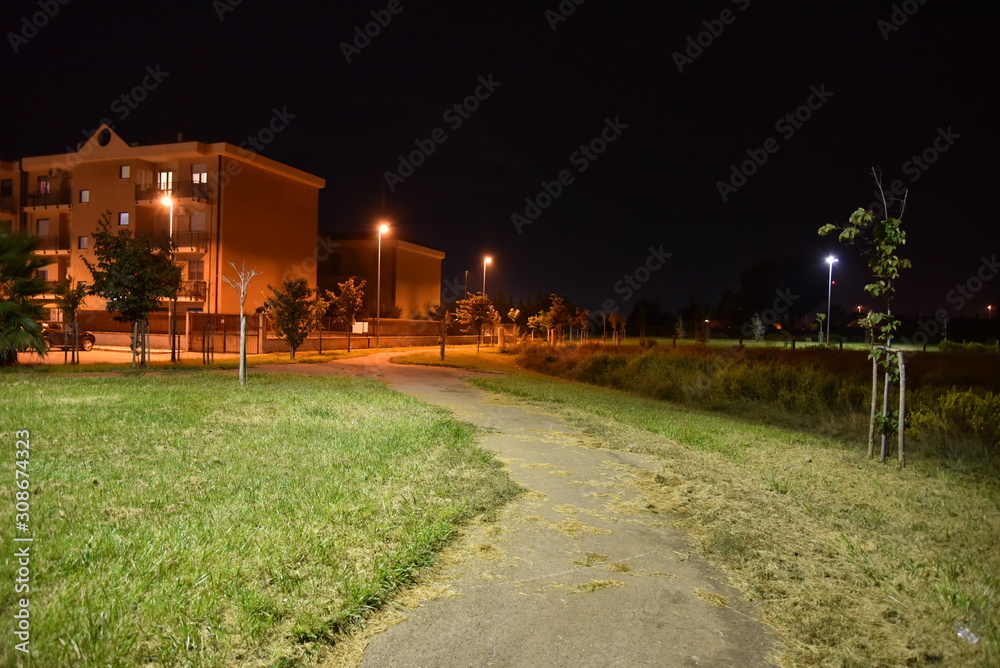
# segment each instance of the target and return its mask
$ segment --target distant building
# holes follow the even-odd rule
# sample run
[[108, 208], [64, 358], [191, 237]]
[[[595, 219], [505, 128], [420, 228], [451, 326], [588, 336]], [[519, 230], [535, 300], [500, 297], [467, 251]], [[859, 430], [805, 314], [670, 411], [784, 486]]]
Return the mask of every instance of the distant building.
[[[441, 265], [446, 253], [402, 239], [390, 233], [382, 236], [381, 247], [381, 302], [384, 312], [387, 307], [400, 306], [402, 318], [410, 318], [429, 305], [439, 304], [441, 300]], [[365, 279], [365, 314], [374, 317], [378, 280], [378, 241], [375, 232], [368, 234], [338, 234], [330, 236], [329, 253], [327, 258], [318, 265], [318, 287], [334, 291], [337, 284], [352, 276]]]
[[[238, 294], [221, 280], [223, 275], [234, 276], [230, 262], [263, 272], [251, 284], [246, 306], [250, 312], [262, 305], [268, 283], [276, 285], [290, 272], [306, 277], [312, 287], [316, 285], [315, 261], [318, 223], [318, 191], [325, 186], [325, 180], [228, 143], [184, 142], [146, 146], [129, 145], [104, 125], [74, 153], [23, 158], [18, 162], [0, 162], [0, 229], [28, 231], [40, 238], [38, 253], [51, 261], [40, 273], [53, 283], [71, 276], [76, 280], [90, 282], [92, 278], [80, 256], [94, 262], [93, 239], [101, 215], [110, 210], [112, 230], [127, 229], [138, 235], [161, 235], [171, 230], [171, 207], [162, 200], [169, 194], [173, 203], [172, 230], [184, 281], [178, 302], [179, 312], [238, 313]], [[88, 298], [88, 309], [104, 308], [99, 299]]]

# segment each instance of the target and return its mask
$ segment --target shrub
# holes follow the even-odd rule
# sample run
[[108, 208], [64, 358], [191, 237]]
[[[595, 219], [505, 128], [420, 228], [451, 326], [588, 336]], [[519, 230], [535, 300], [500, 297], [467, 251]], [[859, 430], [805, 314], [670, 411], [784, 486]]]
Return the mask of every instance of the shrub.
[[983, 354], [996, 352], [996, 345], [985, 344], [974, 342], [962, 343], [946, 340], [942, 340], [939, 345], [939, 350], [943, 352], [970, 353]]
[[922, 440], [934, 438], [943, 439], [951, 439], [971, 436], [981, 444], [986, 455], [994, 454], [1000, 445], [1000, 423], [997, 418], [1000, 413], [1000, 395], [989, 392], [981, 394], [965, 390], [952, 389], [910, 413], [910, 423], [914, 430], [914, 435]]
[[656, 339], [650, 338], [642, 338], [639, 342], [640, 348], [644, 350], [650, 350], [654, 348], [657, 344]]

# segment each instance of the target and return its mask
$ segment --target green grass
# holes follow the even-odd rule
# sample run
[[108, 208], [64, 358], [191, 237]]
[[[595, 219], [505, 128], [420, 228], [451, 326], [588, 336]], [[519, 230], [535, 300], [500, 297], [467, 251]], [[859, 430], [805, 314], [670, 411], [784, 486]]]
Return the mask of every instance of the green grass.
[[[453, 534], [458, 523], [496, 507], [517, 492], [492, 455], [474, 446], [472, 429], [415, 400], [370, 381], [337, 377], [313, 378], [260, 373], [243, 389], [227, 374], [187, 373], [132, 377], [8, 375], [0, 378], [0, 404], [8, 474], [0, 500], [14, 514], [14, 430], [30, 429], [32, 576], [30, 596], [33, 666], [234, 665], [286, 666], [310, 664], [318, 649], [387, 598]], [[13, 517], [0, 526], [0, 540], [7, 546], [0, 561], [0, 582], [14, 582]], [[12, 635], [13, 586], [3, 598], [3, 665], [15, 665]]]
[[[660, 470], [641, 477], [640, 487], [650, 504], [673, 517], [676, 525], [689, 532], [696, 552], [727, 571], [746, 597], [760, 606], [761, 616], [778, 631], [784, 648], [777, 661], [784, 666], [897, 666], [912, 665], [993, 666], [1000, 664], [1000, 554], [996, 541], [1000, 531], [1000, 487], [995, 478], [957, 471], [936, 459], [913, 459], [905, 470], [868, 461], [862, 443], [841, 441], [792, 428], [767, 425], [758, 420], [691, 409], [618, 391], [516, 370], [508, 363], [509, 375], [474, 379], [475, 385], [538, 405], [599, 436], [609, 448], [647, 454], [661, 461]], [[983, 638], [974, 646], [957, 637], [951, 627], [957, 619]], [[498, 356], [488, 361], [491, 370], [510, 356]]]

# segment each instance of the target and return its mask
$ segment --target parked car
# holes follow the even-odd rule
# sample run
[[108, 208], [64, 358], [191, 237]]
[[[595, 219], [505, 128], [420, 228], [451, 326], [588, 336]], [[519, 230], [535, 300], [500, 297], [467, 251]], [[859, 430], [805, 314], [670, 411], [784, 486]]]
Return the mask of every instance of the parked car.
[[[43, 335], [49, 348], [65, 350], [71, 348], [73, 344], [72, 338], [67, 335], [65, 323], [49, 321], [39, 323], [42, 325]], [[96, 342], [96, 337], [92, 332], [84, 330], [79, 330], [79, 344], [81, 349], [85, 351], [90, 351], [94, 346]]]

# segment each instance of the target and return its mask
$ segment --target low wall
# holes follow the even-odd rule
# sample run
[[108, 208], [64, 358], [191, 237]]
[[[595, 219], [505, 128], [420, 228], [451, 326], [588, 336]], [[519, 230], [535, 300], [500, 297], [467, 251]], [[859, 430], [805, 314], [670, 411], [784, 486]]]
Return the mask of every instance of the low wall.
[[[436, 346], [440, 344], [440, 336], [382, 336], [379, 340], [379, 348], [405, 347]], [[347, 336], [341, 333], [324, 333], [322, 340], [322, 351], [347, 350]], [[352, 350], [372, 349], [376, 347], [376, 340], [374, 336], [354, 334], [351, 338], [351, 346]], [[289, 352], [288, 346], [282, 340], [268, 338], [265, 343], [263, 352], [267, 353], [276, 352]], [[464, 345], [475, 344], [477, 339], [475, 335], [447, 336], [447, 345]], [[320, 338], [314, 334], [299, 347], [297, 351], [318, 351], [320, 347]]]

